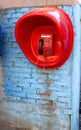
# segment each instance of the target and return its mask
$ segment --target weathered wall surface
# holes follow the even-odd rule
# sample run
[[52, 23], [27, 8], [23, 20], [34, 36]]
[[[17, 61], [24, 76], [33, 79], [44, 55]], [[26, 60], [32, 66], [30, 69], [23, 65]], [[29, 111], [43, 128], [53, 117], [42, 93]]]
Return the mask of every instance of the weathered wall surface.
[[[61, 67], [57, 70], [50, 71], [46, 71], [38, 69], [27, 60], [21, 51], [17, 44], [15, 40], [14, 33], [15, 24], [19, 17], [23, 15], [25, 13], [33, 9], [34, 8], [30, 8], [10, 9], [0, 10], [0, 14], [1, 38], [0, 42], [2, 66], [1, 73], [3, 78], [0, 82], [2, 81], [1, 90], [3, 87], [4, 91], [5, 98], [4, 100], [0, 102], [0, 123], [2, 124], [9, 125], [15, 127], [23, 127], [28, 129], [26, 130], [78, 130], [78, 120], [79, 98], [79, 92], [80, 84], [79, 86], [80, 81], [79, 76], [80, 78], [80, 6], [79, 5], [75, 6], [62, 6], [64, 7], [58, 6], [67, 12], [71, 19], [73, 23], [74, 29], [75, 34], [74, 47], [73, 51], [68, 61]], [[79, 34], [76, 33], [78, 32]]]

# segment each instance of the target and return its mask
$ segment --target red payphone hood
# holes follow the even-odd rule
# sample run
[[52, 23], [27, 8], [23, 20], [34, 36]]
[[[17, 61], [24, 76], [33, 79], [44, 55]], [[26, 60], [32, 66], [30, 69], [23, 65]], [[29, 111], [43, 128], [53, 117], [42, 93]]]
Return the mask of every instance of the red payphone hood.
[[[69, 58], [73, 45], [73, 41], [74, 37], [73, 28], [71, 21], [68, 15], [61, 9], [54, 7], [45, 7], [34, 10], [33, 10], [22, 16], [17, 22], [15, 28], [15, 36], [18, 43], [22, 51], [29, 60], [31, 62], [36, 66], [40, 68], [44, 68], [47, 70], [51, 69], [55, 69], [59, 67], [64, 64], [67, 59]], [[42, 38], [43, 44], [40, 43], [40, 41]], [[42, 53], [40, 53], [40, 48], [41, 50]], [[51, 37], [52, 35], [52, 39]]]

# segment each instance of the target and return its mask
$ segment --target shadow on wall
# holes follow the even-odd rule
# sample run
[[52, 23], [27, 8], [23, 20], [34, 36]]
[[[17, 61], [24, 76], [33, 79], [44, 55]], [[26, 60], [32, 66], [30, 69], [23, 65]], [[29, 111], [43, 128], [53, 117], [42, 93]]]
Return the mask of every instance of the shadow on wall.
[[3, 54], [4, 44], [5, 43], [7, 43], [8, 42], [7, 37], [7, 32], [5, 31], [4, 30], [0, 24], [0, 54], [1, 60], [3, 56], [2, 52]]
[[[4, 95], [2, 85], [2, 44], [3, 46], [2, 41], [2, 36], [1, 25], [0, 27], [0, 102], [3, 98], [4, 99], [5, 96]], [[4, 42], [4, 39], [3, 40]]]
[[2, 32], [1, 25], [0, 26], [0, 58], [2, 55], [3, 45], [5, 37], [4, 38], [4, 33]]
[[2, 50], [1, 52], [2, 48], [1, 45], [2, 47], [1, 42], [1, 38], [2, 40], [1, 36], [2, 38], [1, 29], [1, 25], [0, 28], [0, 57], [1, 55]]

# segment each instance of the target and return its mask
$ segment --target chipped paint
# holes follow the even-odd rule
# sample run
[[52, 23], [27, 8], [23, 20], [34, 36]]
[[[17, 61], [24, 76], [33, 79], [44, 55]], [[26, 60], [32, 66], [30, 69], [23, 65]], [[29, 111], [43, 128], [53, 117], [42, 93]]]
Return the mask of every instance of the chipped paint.
[[38, 91], [40, 92], [37, 92], [37, 94], [42, 96], [42, 95], [46, 96], [44, 95], [49, 96], [52, 94], [48, 91], [42, 92]]
[[[70, 118], [70, 116], [63, 113], [63, 109], [60, 109], [52, 107], [49, 105], [41, 105], [26, 103], [17, 102], [13, 102], [7, 101], [9, 102], [4, 102], [0, 104], [1, 105], [0, 110], [0, 115], [2, 120], [0, 120], [0, 124], [14, 127], [24, 129], [30, 130], [28, 129], [35, 130], [33, 129], [38, 130], [55, 130], [53, 129], [58, 130], [69, 130]], [[3, 119], [5, 119], [5, 122], [3, 122]]]

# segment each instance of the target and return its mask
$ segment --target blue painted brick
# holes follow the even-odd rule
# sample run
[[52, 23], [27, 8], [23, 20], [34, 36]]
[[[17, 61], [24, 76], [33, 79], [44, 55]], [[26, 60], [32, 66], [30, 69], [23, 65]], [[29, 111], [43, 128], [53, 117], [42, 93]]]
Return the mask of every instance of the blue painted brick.
[[3, 90], [6, 91], [4, 90], [8, 91], [17, 92], [22, 92], [22, 87], [20, 86], [17, 87], [16, 85], [11, 85], [14, 83], [8, 84], [6, 82], [6, 86], [3, 85], [6, 89]]
[[17, 101], [21, 101], [21, 97], [18, 97], [14, 96], [16, 97], [12, 96], [8, 96], [8, 99], [11, 100]]
[[8, 90], [7, 90], [4, 92], [8, 95], [7, 96], [20, 97], [26, 97], [27, 94], [25, 93], [27, 92], [23, 92], [21, 93], [17, 91], [15, 92]]
[[21, 8], [20, 11], [24, 13], [31, 11], [30, 10], [30, 8]]

